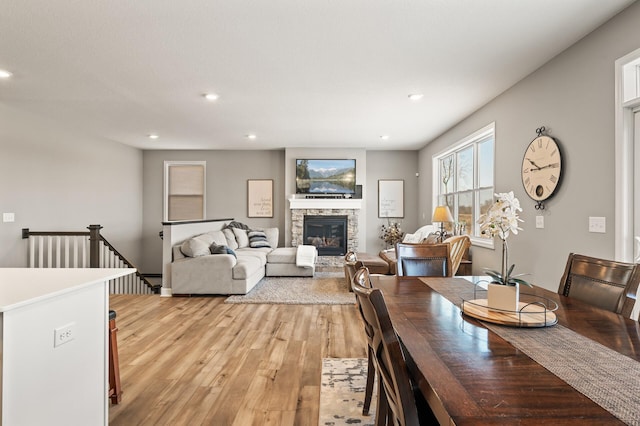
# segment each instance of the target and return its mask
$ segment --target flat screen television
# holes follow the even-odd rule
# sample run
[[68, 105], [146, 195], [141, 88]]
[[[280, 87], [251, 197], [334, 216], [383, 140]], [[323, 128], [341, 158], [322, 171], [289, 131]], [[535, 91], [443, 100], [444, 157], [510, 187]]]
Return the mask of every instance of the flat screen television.
[[296, 194], [354, 194], [356, 191], [356, 159], [296, 159]]

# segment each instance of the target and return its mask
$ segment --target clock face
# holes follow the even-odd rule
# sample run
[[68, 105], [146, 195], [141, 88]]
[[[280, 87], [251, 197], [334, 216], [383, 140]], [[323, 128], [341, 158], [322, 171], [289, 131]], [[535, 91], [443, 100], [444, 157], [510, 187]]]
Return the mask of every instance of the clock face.
[[553, 195], [559, 184], [561, 175], [562, 166], [562, 162], [560, 150], [557, 144], [553, 138], [546, 136], [539, 136], [531, 142], [525, 152], [522, 165], [522, 180], [526, 193], [533, 199], [537, 201], [542, 201], [547, 199]]

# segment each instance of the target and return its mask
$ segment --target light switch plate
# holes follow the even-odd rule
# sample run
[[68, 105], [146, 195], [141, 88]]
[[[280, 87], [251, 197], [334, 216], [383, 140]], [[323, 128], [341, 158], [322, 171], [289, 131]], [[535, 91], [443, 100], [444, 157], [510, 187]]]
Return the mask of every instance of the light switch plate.
[[536, 217], [536, 228], [540, 229], [544, 228], [544, 216], [539, 216], [541, 215], [537, 216]]
[[604, 217], [589, 217], [589, 232], [596, 233], [606, 233], [606, 218]]
[[15, 220], [15, 214], [13, 213], [3, 213], [3, 222], [14, 222]]

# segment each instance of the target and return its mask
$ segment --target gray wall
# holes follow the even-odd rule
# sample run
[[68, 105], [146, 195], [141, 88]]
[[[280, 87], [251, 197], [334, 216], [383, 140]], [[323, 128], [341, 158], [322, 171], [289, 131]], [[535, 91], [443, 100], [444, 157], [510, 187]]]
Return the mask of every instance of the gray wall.
[[[284, 227], [285, 210], [289, 207], [285, 204], [284, 183], [284, 151], [228, 151], [224, 150], [214, 151], [175, 151], [159, 150], [144, 152], [144, 222], [142, 242], [143, 246], [143, 267], [146, 272], [160, 273], [162, 260], [162, 242], [157, 233], [162, 230], [163, 212], [163, 182], [164, 161], [178, 160], [185, 161], [206, 161], [206, 215], [208, 219], [223, 218], [231, 218], [249, 225], [259, 227], [277, 227], [282, 231]], [[274, 179], [274, 218], [247, 218], [247, 179]], [[284, 242], [284, 237], [281, 231], [280, 244]]]
[[[420, 151], [420, 211], [429, 213], [432, 208], [432, 178], [430, 170], [432, 156], [452, 144], [493, 121], [496, 125], [496, 192], [514, 191], [522, 205], [523, 232], [509, 238], [511, 260], [516, 264], [516, 272], [531, 273], [530, 280], [553, 291], [557, 289], [568, 254], [573, 252], [614, 259], [614, 64], [615, 60], [640, 47], [640, 3], [636, 3], [473, 114]], [[544, 125], [560, 143], [564, 153], [565, 166], [562, 184], [556, 196], [547, 202], [542, 214], [534, 209], [535, 204], [524, 192], [520, 176], [521, 164], [525, 148], [536, 135], [535, 129]], [[498, 268], [500, 261], [499, 251], [472, 247], [474, 273], [481, 273], [483, 267]], [[588, 233], [588, 216], [606, 216], [606, 234]], [[535, 229], [535, 217], [538, 213], [544, 216], [545, 229]]]
[[9, 108], [0, 103], [0, 209], [2, 213], [9, 212], [15, 213], [15, 223], [0, 223], [0, 267], [23, 267], [27, 265], [27, 241], [21, 239], [21, 228], [29, 228], [34, 231], [85, 231], [89, 224], [103, 224], [102, 234], [135, 265], [139, 264], [140, 242], [142, 223], [142, 154], [140, 150], [109, 141], [98, 141], [76, 133], [71, 129], [62, 129], [54, 122]]
[[[366, 251], [370, 253], [376, 253], [384, 248], [384, 243], [380, 238], [382, 224], [387, 225], [389, 221], [394, 222], [399, 222], [402, 230], [411, 233], [421, 226], [430, 223], [430, 215], [429, 222], [420, 221], [418, 215], [418, 178], [415, 174], [419, 171], [417, 151], [367, 151], [367, 191], [366, 208], [369, 214], [369, 219], [367, 224]], [[404, 180], [404, 219], [383, 219], [378, 217], [378, 179]]]
[[[285, 235], [288, 228], [284, 223], [290, 219], [288, 199], [295, 191], [295, 158], [357, 158], [358, 183], [363, 185], [364, 218], [363, 245], [360, 250], [376, 253], [383, 247], [379, 238], [380, 226], [387, 221], [377, 218], [377, 179], [405, 179], [405, 218], [401, 220], [403, 229], [410, 233], [417, 228], [418, 187], [416, 173], [418, 169], [418, 159], [415, 151], [366, 151], [362, 149], [331, 150], [315, 149], [290, 149], [286, 151], [145, 151], [143, 155], [144, 173], [144, 219], [142, 243], [142, 269], [146, 272], [161, 272], [162, 242], [157, 234], [162, 229], [163, 199], [163, 161], [174, 160], [207, 161], [206, 189], [207, 193], [207, 218], [231, 218], [256, 226], [277, 226], [281, 230], [280, 245], [290, 244], [290, 236]], [[246, 179], [274, 179], [274, 219], [246, 218]], [[287, 167], [291, 169], [288, 176], [285, 171]]]

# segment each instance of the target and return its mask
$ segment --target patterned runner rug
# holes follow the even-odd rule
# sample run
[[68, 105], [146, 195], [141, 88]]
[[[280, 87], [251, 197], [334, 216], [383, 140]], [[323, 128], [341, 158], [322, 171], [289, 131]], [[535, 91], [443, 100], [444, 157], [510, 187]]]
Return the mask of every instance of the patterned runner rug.
[[344, 426], [348, 425], [371, 426], [375, 425], [376, 395], [376, 388], [374, 384], [374, 393], [370, 410], [370, 415], [364, 417], [362, 413], [367, 373], [367, 358], [323, 358], [318, 426]]
[[224, 303], [273, 304], [327, 304], [332, 305], [345, 304], [355, 304], [355, 295], [347, 290], [343, 272], [316, 272], [315, 277], [264, 277], [247, 295], [235, 295], [227, 298]]

